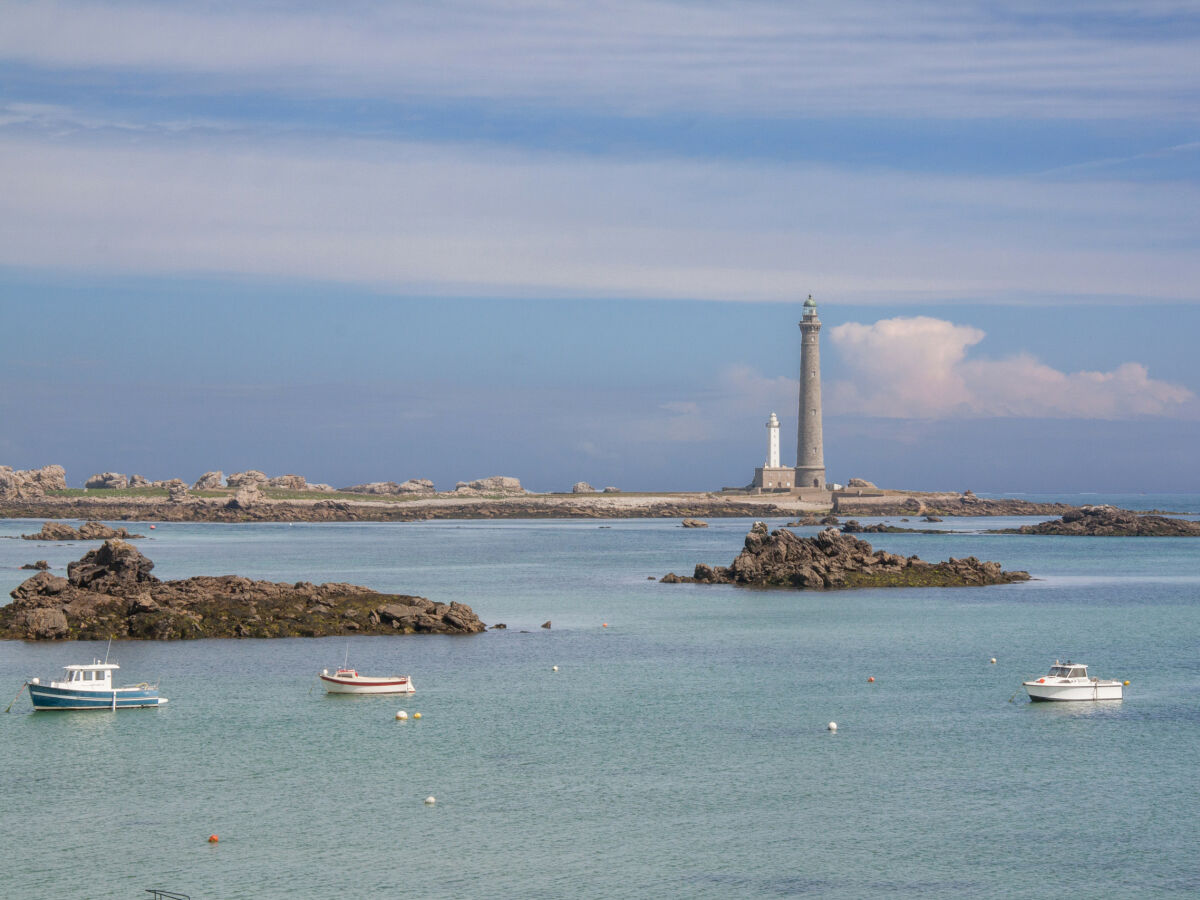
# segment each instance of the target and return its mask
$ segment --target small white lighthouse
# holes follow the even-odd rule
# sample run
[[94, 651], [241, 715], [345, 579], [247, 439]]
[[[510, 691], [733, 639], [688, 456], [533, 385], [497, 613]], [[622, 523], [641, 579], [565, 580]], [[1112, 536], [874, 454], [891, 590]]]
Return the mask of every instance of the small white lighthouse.
[[783, 467], [780, 463], [780, 423], [776, 414], [772, 412], [766, 423], [768, 437], [767, 448], [767, 457], [764, 466], [756, 467], [752, 488], [758, 491], [790, 491], [794, 486], [795, 469], [791, 467]]
[[768, 446], [766, 464], [766, 468], [780, 468], [780, 445], [779, 441], [780, 433], [780, 424], [776, 414], [772, 412], [766, 424], [768, 435]]

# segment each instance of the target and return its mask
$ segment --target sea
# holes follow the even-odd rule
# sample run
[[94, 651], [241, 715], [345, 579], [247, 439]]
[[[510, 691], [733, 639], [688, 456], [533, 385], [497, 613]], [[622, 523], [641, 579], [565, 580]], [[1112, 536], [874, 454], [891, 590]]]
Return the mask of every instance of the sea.
[[[864, 535], [875, 547], [932, 560], [974, 556], [1032, 573], [1029, 583], [979, 588], [799, 592], [657, 582], [668, 571], [689, 575], [696, 563], [727, 564], [740, 550], [750, 519], [710, 519], [708, 529], [681, 528], [678, 520], [544, 520], [283, 524], [128, 523], [161, 579], [231, 573], [283, 582], [338, 581], [469, 604], [492, 629], [480, 635], [156, 642], [0, 642], [0, 703], [16, 698], [0, 724], [0, 898], [149, 898], [154, 888], [193, 898], [364, 898], [1195, 897], [1200, 886], [1200, 538], [1090, 538], [986, 534], [1036, 520], [987, 518], [910, 524], [954, 533]], [[121, 682], [159, 681], [169, 704], [152, 710], [32, 713], [23, 683], [105, 655], [120, 665]], [[1123, 702], [1031, 705], [1020, 684], [1068, 657], [1100, 676], [1130, 681]], [[91, 544], [12, 541], [41, 522], [1, 520], [0, 597], [27, 577], [20, 564], [46, 558], [58, 575]], [[410, 697], [327, 696], [314, 676], [345, 661], [367, 674], [410, 674], [418, 691]], [[1200, 495], [1026, 495], [1029, 499], [1200, 513]]]

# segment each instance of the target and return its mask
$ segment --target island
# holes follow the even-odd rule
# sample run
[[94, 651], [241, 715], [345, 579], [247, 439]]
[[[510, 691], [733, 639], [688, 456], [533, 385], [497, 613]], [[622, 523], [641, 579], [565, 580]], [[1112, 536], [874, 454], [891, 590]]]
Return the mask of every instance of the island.
[[690, 577], [670, 573], [659, 580], [664, 583], [696, 583], [819, 590], [878, 587], [947, 587], [1007, 584], [1030, 580], [1030, 573], [1023, 571], [1004, 571], [999, 563], [981, 561], [973, 557], [930, 563], [913, 556], [905, 557], [874, 548], [868, 543], [830, 527], [813, 537], [800, 537], [784, 528], [769, 532], [766, 523], [756, 521], [745, 539], [744, 548], [728, 567], [698, 564]]
[[445, 604], [414, 596], [379, 593], [368, 588], [345, 583], [275, 583], [231, 575], [195, 577], [165, 582], [150, 574], [155, 564], [127, 542], [112, 538], [69, 565], [66, 579], [42, 570], [11, 591], [13, 603], [0, 608], [0, 639], [31, 640], [67, 640], [315, 637], [353, 634], [376, 635], [419, 634], [467, 635], [483, 632], [486, 627], [469, 606], [455, 602]]
[[1058, 519], [1012, 529], [997, 529], [989, 533], [998, 533], [1073, 536], [1133, 537], [1200, 537], [1200, 522], [1184, 519], [1155, 515], [1143, 515], [1107, 505], [1085, 506], [1066, 512]]
[[98, 521], [87, 521], [77, 529], [63, 522], [46, 522], [38, 533], [20, 535], [22, 539], [34, 541], [63, 541], [120, 539], [127, 540], [144, 538], [144, 535], [131, 533], [123, 527], [115, 529]]

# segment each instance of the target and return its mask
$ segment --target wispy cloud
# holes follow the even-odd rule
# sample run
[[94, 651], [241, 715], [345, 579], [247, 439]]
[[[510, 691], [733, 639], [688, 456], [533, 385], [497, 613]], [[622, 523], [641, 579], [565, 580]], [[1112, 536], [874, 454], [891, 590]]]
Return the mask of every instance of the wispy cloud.
[[1016, 178], [973, 178], [857, 171], [818, 166], [665, 160], [632, 161], [399, 141], [268, 139], [237, 134], [209, 134], [178, 141], [169, 136], [46, 135], [0, 129], [0, 264], [147, 273], [213, 273], [340, 281], [402, 291], [472, 295], [678, 297], [730, 300], [792, 300], [801, 289], [856, 302], [973, 298], [1001, 301], [1028, 296], [1130, 296], [1189, 298], [1200, 279], [1196, 221], [1200, 192], [1198, 185], [1080, 182], [1053, 185]]
[[983, 330], [930, 317], [888, 318], [871, 324], [849, 323], [830, 329], [830, 339], [851, 372], [849, 379], [830, 385], [829, 408], [845, 413], [894, 418], [1003, 417], [1114, 419], [1145, 417], [1196, 417], [1198, 397], [1186, 387], [1151, 378], [1145, 364], [1127, 361], [1108, 371], [1062, 372], [1024, 353], [997, 360], [968, 358], [969, 350], [985, 338]]
[[881, 115], [1103, 117], [1195, 114], [1180, 78], [1199, 54], [1195, 4], [1139, 2], [1027, 5], [898, 0], [811, 5], [774, 2], [679, 3], [662, 0], [601, 0], [586, 4], [468, 0], [447, 4], [304, 4], [255, 6], [221, 3], [100, 2], [9, 3], [0, 32], [0, 57], [30, 66], [82, 71], [96, 69], [205, 80], [207, 90], [297, 91], [321, 96], [434, 96], [488, 98], [593, 106], [636, 113], [662, 110], [757, 111], [776, 116], [871, 114]]

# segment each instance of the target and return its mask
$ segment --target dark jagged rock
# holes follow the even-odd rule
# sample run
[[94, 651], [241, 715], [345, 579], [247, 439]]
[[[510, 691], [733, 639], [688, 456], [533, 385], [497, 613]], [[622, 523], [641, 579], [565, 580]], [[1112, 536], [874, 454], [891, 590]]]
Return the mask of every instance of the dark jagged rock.
[[996, 532], [1028, 534], [1078, 536], [1121, 536], [1125, 537], [1200, 536], [1200, 522], [1155, 515], [1144, 515], [1110, 506], [1087, 506], [1066, 512], [1059, 519]]
[[20, 568], [24, 570], [33, 570], [44, 571], [50, 568], [48, 561], [44, 560], [39, 560], [32, 564], [23, 564]]
[[123, 527], [115, 529], [96, 521], [85, 522], [78, 530], [63, 522], [46, 522], [38, 533], [21, 535], [22, 539], [42, 541], [94, 540], [120, 539], [125, 540], [144, 538], [144, 535], [131, 533]]
[[729, 567], [714, 567], [698, 563], [692, 577], [669, 574], [661, 580], [665, 583], [724, 583], [748, 586], [774, 586], [808, 589], [891, 587], [975, 586], [1008, 583], [1029, 580], [1029, 573], [1021, 571], [1005, 572], [997, 562], [982, 562], [972, 557], [929, 564], [915, 556], [905, 557], [872, 548], [870, 544], [829, 528], [810, 538], [802, 538], [782, 528], [768, 534], [764, 523], [757, 522], [746, 537], [744, 549]]
[[[882, 522], [869, 525], [863, 525], [852, 519], [843, 524], [841, 531], [846, 534], [863, 533], [894, 533], [917, 534], [941, 534], [952, 533], [944, 530], [910, 528], [906, 527], [888, 525]], [[905, 519], [901, 521], [909, 521]]]
[[151, 574], [154, 564], [129, 543], [111, 539], [69, 565], [67, 579], [41, 571], [10, 592], [14, 602], [0, 609], [0, 638], [25, 640], [133, 638], [156, 639], [325, 636], [351, 634], [469, 634], [483, 632], [486, 627], [469, 607], [459, 603], [441, 604], [421, 597], [378, 593], [368, 588], [344, 583], [312, 584], [304, 581], [293, 584], [256, 581], [237, 576], [200, 576], [178, 581], [161, 581]]

